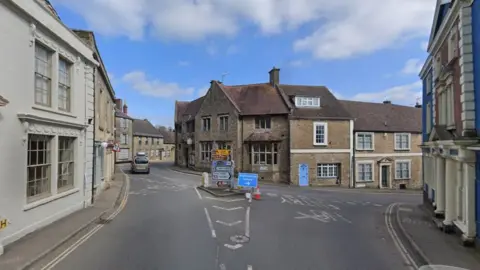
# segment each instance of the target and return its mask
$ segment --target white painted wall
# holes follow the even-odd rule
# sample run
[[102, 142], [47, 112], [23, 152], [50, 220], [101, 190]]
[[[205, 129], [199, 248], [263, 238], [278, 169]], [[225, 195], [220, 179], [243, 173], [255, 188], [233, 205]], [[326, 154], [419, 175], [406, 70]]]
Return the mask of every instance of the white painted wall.
[[[88, 118], [93, 117], [93, 69], [98, 63], [93, 59], [91, 50], [85, 45], [67, 28], [60, 22], [52, 17], [48, 12], [35, 1], [27, 0], [6, 0], [0, 2], [0, 58], [3, 62], [0, 66], [0, 93], [11, 102], [0, 110], [0, 218], [7, 218], [10, 226], [0, 231], [0, 255], [2, 247], [43, 226], [84, 207], [84, 202], [89, 200], [89, 189], [85, 186], [84, 181], [88, 184], [91, 180], [91, 173], [93, 134], [93, 125], [88, 126]], [[36, 107], [34, 103], [34, 86], [35, 43], [40, 41], [57, 53], [73, 62], [72, 75], [72, 113], [62, 113], [57, 110], [54, 101], [51, 109]], [[52, 145], [52, 184], [50, 196], [32, 203], [27, 203], [26, 187], [27, 177], [27, 143], [28, 133], [46, 134], [55, 136]], [[56, 139], [58, 135], [66, 135], [76, 137], [75, 156], [75, 179], [74, 188], [64, 192], [58, 192], [56, 186], [57, 156]], [[52, 75], [52, 85], [56, 85], [57, 78]], [[52, 100], [56, 97], [54, 92]]]

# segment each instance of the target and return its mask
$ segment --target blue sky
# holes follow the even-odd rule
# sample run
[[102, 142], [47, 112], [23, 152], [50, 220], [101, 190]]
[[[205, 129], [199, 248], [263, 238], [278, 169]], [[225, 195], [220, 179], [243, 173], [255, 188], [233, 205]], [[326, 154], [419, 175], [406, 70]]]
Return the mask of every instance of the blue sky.
[[212, 80], [220, 80], [225, 72], [225, 84], [242, 84], [264, 82], [268, 81], [268, 72], [273, 66], [280, 67], [280, 83], [291, 84], [324, 85], [330, 88], [339, 98], [372, 101], [380, 101], [387, 98], [398, 104], [413, 105], [421, 95], [421, 85], [418, 78], [418, 73], [427, 55], [426, 48], [435, 6], [435, 0], [346, 0], [340, 1], [310, 0], [83, 0], [52, 0], [53, 4], [65, 24], [72, 28], [94, 30], [98, 45], [118, 97], [126, 100], [129, 106], [129, 114], [135, 117], [150, 119], [154, 124], [173, 125], [174, 100], [192, 100], [204, 93]]

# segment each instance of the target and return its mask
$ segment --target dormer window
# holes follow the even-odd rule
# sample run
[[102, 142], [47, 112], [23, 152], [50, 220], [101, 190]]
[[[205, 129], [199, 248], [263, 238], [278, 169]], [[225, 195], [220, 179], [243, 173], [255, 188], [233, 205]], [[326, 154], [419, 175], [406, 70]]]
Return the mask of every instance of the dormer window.
[[320, 107], [320, 97], [295, 97], [295, 103], [296, 107]]

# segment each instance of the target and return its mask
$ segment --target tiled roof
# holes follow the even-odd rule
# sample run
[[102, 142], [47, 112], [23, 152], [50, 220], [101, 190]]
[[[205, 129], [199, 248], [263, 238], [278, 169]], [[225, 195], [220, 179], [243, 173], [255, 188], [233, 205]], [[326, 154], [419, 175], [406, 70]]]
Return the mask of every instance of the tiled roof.
[[185, 111], [187, 107], [190, 102], [184, 101], [176, 101], [175, 104], [176, 115], [176, 119], [175, 119], [177, 122], [181, 120], [182, 118], [182, 116]]
[[320, 108], [298, 108], [294, 108], [292, 115], [294, 118], [321, 119], [350, 119], [352, 118], [348, 111], [345, 110], [335, 96], [330, 91], [327, 87], [323, 86], [288, 85], [284, 84], [278, 85], [288, 98], [291, 106], [295, 107], [294, 96], [320, 97]]
[[260, 84], [241, 85], [233, 86], [227, 86], [222, 84], [218, 84], [223, 90], [232, 100], [240, 111], [241, 116], [242, 115], [289, 114], [288, 108], [276, 88], [271, 85], [266, 83]]
[[158, 128], [158, 130], [162, 135], [164, 139], [164, 144], [175, 144], [175, 135], [173, 131], [169, 131], [168, 129], [164, 127], [162, 127]]
[[133, 120], [134, 119], [121, 111], [117, 110], [115, 112], [115, 116], [120, 118], [124, 118]]
[[280, 141], [283, 139], [277, 136], [276, 136], [270, 132], [252, 132], [248, 137], [244, 139], [244, 141], [251, 142], [259, 142], [276, 141]]
[[133, 134], [137, 136], [155, 137], [159, 138], [163, 138], [163, 135], [146, 119], [134, 119], [133, 124]]
[[422, 133], [422, 121], [421, 108], [417, 108], [413, 107], [391, 104], [365, 102], [353, 101], [348, 101], [342, 100], [341, 103], [345, 109], [349, 111], [351, 115], [355, 118], [354, 129], [356, 131], [388, 132], [401, 132]]

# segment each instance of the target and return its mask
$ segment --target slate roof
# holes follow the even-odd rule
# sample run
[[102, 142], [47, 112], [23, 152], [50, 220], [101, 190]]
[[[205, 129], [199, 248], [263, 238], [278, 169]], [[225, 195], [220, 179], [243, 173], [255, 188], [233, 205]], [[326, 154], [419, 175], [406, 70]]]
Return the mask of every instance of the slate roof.
[[182, 119], [182, 116], [185, 111], [187, 107], [190, 102], [184, 101], [176, 101], [175, 104], [176, 113], [175, 117], [176, 117], [175, 121], [178, 122]]
[[133, 132], [134, 136], [141, 136], [150, 137], [163, 138], [163, 135], [146, 119], [134, 119], [133, 124]]
[[280, 141], [283, 139], [277, 136], [276, 136], [270, 132], [252, 132], [248, 137], [244, 139], [244, 141], [251, 142], [259, 142], [276, 141]]
[[266, 83], [244, 85], [228, 86], [219, 83], [220, 88], [226, 93], [239, 110], [241, 115], [265, 115], [284, 114], [288, 114], [289, 110], [285, 102], [282, 98], [277, 89], [270, 84]]
[[392, 104], [376, 103], [368, 102], [350, 101], [342, 100], [340, 102], [347, 111], [355, 118], [354, 129], [356, 131], [387, 132], [397, 132], [422, 133], [422, 119], [421, 108]]
[[115, 117], [124, 118], [132, 120], [134, 119], [121, 111], [117, 110], [115, 112]]
[[164, 139], [164, 144], [175, 144], [175, 133], [172, 131], [167, 130], [165, 127], [160, 127], [158, 130], [162, 135]]
[[[288, 99], [289, 105], [293, 108], [292, 116], [293, 118], [316, 119], [352, 119], [352, 117], [348, 111], [343, 108], [339, 101], [331, 92], [327, 87], [323, 86], [290, 85], [280, 84], [279, 87]], [[320, 108], [295, 108], [294, 96], [320, 97]]]

